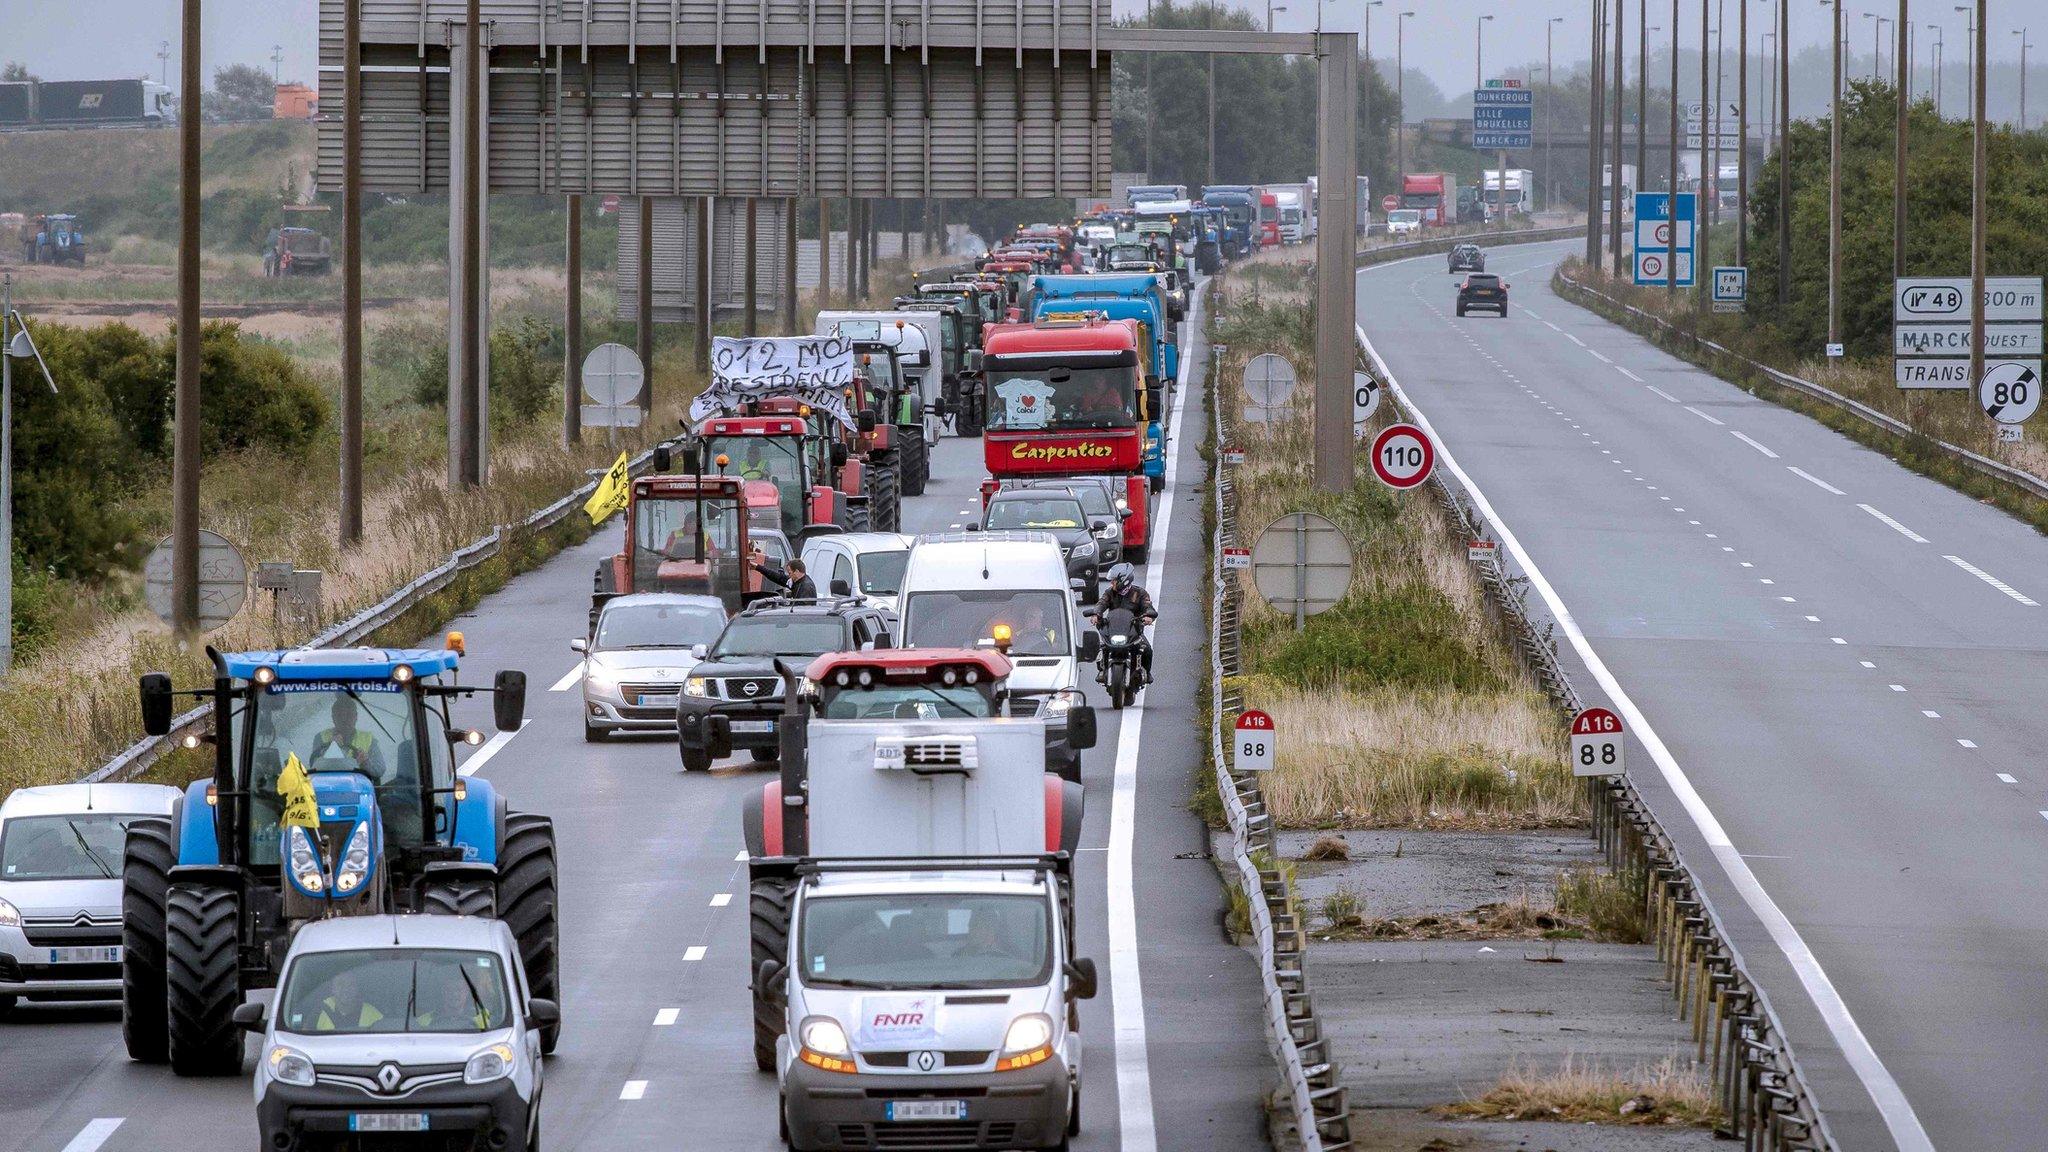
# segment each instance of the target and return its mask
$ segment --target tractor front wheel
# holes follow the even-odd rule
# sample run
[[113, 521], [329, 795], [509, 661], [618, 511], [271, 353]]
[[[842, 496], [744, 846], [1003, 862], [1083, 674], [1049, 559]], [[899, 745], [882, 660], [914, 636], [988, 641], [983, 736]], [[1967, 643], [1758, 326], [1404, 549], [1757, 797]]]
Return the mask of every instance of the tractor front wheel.
[[[791, 895], [789, 885], [782, 880], [762, 879], [750, 884], [750, 971], [758, 972], [763, 961], [772, 959], [787, 964]], [[771, 1073], [775, 1068], [776, 1042], [786, 1029], [786, 1014], [781, 1007], [763, 998], [757, 991], [753, 995], [754, 1053], [758, 1070]]]
[[165, 905], [166, 972], [169, 1062], [178, 1076], [234, 1076], [242, 1072], [243, 1036], [231, 1016], [242, 1000], [239, 963], [240, 895], [231, 889], [200, 884], [172, 884]]
[[[551, 819], [536, 814], [510, 813], [501, 832], [496, 889], [497, 915], [511, 928], [518, 942], [531, 990], [531, 995], [560, 1002], [558, 906], [555, 837]], [[560, 1022], [543, 1028], [543, 1051], [552, 1055], [559, 1041]]]
[[176, 861], [169, 820], [140, 818], [129, 825], [124, 851], [122, 902], [123, 930], [123, 1035], [130, 1058], [143, 1063], [161, 1064], [168, 1059], [168, 1020], [165, 963], [165, 908], [170, 872]]

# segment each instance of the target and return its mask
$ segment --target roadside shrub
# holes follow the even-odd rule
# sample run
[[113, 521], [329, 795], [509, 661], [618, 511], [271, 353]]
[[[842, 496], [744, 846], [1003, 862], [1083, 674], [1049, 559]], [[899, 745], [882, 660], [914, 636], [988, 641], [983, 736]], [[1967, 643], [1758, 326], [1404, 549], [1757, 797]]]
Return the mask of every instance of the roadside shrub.
[[[90, 369], [89, 359], [62, 354], [49, 365], [60, 389], [54, 396], [33, 376], [19, 381], [14, 396], [14, 503], [16, 542], [24, 561], [34, 569], [51, 568], [64, 577], [98, 579], [113, 570], [130, 566], [140, 558], [131, 551], [140, 527], [119, 499], [135, 486], [138, 474], [162, 479], [165, 470], [159, 460], [139, 456]], [[67, 348], [67, 342], [46, 326], [36, 327], [36, 338], [46, 353]]]
[[27, 563], [18, 550], [11, 554], [13, 587], [11, 633], [15, 661], [32, 658], [54, 640], [62, 612], [63, 590], [57, 577], [48, 568], [37, 568]]
[[553, 327], [536, 317], [526, 315], [508, 328], [491, 333], [491, 414], [494, 424], [526, 423], [550, 408], [558, 395], [562, 374], [562, 348]]
[[1302, 632], [1286, 631], [1262, 671], [1284, 681], [1300, 686], [1337, 684], [1360, 691], [1387, 684], [1415, 688], [1453, 688], [1470, 691], [1499, 691], [1506, 686], [1477, 645], [1468, 623], [1445, 593], [1426, 584], [1409, 583], [1356, 594], [1325, 613], [1310, 618]]
[[[208, 453], [262, 447], [285, 451], [301, 450], [315, 438], [329, 419], [328, 399], [283, 350], [267, 342], [244, 338], [233, 321], [207, 322], [202, 331], [202, 443]], [[175, 340], [167, 350], [174, 370]]]

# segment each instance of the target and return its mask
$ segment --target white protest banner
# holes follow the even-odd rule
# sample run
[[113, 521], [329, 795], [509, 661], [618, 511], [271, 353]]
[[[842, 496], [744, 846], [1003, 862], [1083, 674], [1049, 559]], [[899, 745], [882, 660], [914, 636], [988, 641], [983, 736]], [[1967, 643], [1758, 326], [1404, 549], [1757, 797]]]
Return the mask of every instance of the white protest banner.
[[694, 423], [731, 411], [748, 401], [774, 397], [792, 397], [828, 413], [849, 429], [857, 426], [844, 393], [853, 383], [854, 365], [850, 342], [840, 335], [748, 338], [717, 337], [712, 350], [712, 384], [692, 402], [690, 417]]

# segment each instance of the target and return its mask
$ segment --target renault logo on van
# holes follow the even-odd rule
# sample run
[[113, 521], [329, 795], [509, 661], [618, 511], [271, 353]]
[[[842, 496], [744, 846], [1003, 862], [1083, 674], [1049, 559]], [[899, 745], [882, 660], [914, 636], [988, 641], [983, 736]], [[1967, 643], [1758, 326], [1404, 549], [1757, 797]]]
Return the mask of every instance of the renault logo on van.
[[940, 1064], [939, 1053], [929, 1050], [923, 1050], [915, 1053], [913, 1059], [914, 1064], [920, 1072], [933, 1072]]

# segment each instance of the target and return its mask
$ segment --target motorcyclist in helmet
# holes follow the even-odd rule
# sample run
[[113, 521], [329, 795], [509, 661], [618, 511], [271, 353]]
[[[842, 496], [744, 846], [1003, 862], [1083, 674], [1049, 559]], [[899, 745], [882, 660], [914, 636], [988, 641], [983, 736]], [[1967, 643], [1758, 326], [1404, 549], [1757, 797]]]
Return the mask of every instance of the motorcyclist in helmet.
[[[1159, 616], [1156, 604], [1142, 586], [1136, 584], [1134, 567], [1129, 563], [1121, 562], [1111, 568], [1108, 579], [1109, 587], [1104, 591], [1095, 607], [1087, 615], [1098, 622], [1104, 614], [1119, 609], [1130, 611], [1140, 630], [1137, 639], [1142, 671], [1141, 685], [1151, 683], [1153, 650], [1143, 631]], [[1097, 683], [1106, 682], [1106, 665], [1098, 661]]]

